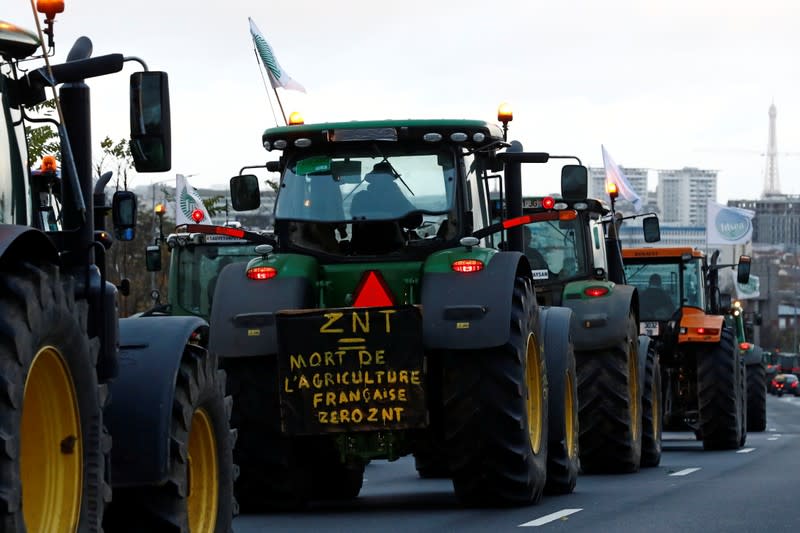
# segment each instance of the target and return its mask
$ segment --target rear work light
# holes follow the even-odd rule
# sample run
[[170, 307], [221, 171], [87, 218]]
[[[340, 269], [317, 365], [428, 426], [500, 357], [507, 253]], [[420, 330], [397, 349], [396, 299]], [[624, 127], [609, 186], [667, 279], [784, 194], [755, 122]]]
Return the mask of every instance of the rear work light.
[[261, 266], [257, 267], [253, 267], [248, 269], [246, 274], [249, 279], [256, 280], [267, 280], [276, 277], [277, 273], [277, 269], [273, 267], [269, 266]]
[[583, 291], [585, 295], [592, 297], [598, 297], [606, 295], [609, 291], [607, 287], [588, 287]]
[[462, 259], [456, 261], [452, 263], [451, 267], [453, 271], [464, 273], [468, 273], [481, 271], [485, 267], [482, 261], [475, 259]]

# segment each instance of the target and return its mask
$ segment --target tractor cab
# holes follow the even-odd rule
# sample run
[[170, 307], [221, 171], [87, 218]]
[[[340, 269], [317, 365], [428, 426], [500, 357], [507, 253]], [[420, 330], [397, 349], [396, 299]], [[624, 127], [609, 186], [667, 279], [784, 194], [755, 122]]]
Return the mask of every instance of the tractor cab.
[[[366, 257], [379, 257], [383, 260], [424, 258], [433, 252], [457, 245], [459, 239], [487, 223], [479, 213], [479, 206], [470, 206], [468, 187], [476, 187], [477, 178], [468, 175], [476, 171], [471, 154], [500, 142], [502, 134], [497, 126], [479, 121], [465, 120], [445, 121], [403, 121], [402, 126], [392, 121], [333, 123], [279, 127], [267, 130], [262, 138], [265, 147], [284, 151], [280, 159], [267, 165], [267, 169], [280, 172], [280, 185], [274, 209], [277, 250], [313, 255], [326, 263], [361, 261]], [[231, 179], [231, 190], [235, 209], [257, 208], [258, 181], [254, 175], [240, 175]]]

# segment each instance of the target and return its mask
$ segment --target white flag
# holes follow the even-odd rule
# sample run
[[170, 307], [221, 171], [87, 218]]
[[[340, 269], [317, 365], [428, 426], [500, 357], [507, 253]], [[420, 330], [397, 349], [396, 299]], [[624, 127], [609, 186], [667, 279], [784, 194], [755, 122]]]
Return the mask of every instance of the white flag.
[[[187, 224], [212, 224], [211, 218], [196, 189], [188, 183], [184, 175], [176, 174], [176, 226]], [[195, 210], [200, 213], [195, 214]]]
[[708, 244], [743, 244], [750, 241], [753, 229], [752, 222], [755, 212], [750, 210], [726, 206], [709, 200], [707, 206], [707, 223], [706, 228]]
[[272, 85], [274, 89], [281, 87], [288, 90], [296, 90], [302, 92], [306, 92], [304, 87], [290, 77], [286, 71], [282, 69], [271, 47], [249, 16], [250, 31], [260, 58], [268, 73]]
[[636, 212], [640, 212], [642, 208], [642, 203], [641, 199], [635, 191], [625, 175], [609, 155], [603, 145], [601, 145], [603, 159], [607, 182], [611, 182], [615, 183], [621, 197], [631, 202]]

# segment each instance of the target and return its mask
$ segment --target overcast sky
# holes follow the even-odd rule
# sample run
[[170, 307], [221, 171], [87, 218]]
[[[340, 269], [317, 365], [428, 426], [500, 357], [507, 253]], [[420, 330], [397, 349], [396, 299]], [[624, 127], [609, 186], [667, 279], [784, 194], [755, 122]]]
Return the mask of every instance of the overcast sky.
[[[188, 179], [194, 186], [222, 185], [241, 168], [276, 158], [261, 148], [260, 133], [275, 124], [246, 19], [252, 16], [288, 74], [305, 87], [308, 93], [279, 90], [286, 112], [301, 110], [307, 122], [380, 118], [471, 118], [496, 121], [497, 104], [509, 101], [515, 112], [509, 136], [522, 142], [526, 150], [576, 155], [588, 166], [602, 166], [601, 143], [619, 165], [658, 169], [691, 166], [719, 170], [718, 199], [757, 198], [762, 193], [770, 102], [776, 103], [778, 151], [790, 153], [779, 157], [781, 191], [800, 195], [800, 3], [796, 0], [674, 0], [667, 2], [608, 0], [508, 0], [504, 2], [407, 0], [400, 2], [294, 0], [290, 2], [227, 1], [214, 4], [164, 0], [156, 1], [66, 0], [66, 9], [56, 17], [56, 62], [63, 61], [74, 40], [83, 34], [93, 39], [95, 55], [117, 52], [143, 58], [151, 69], [169, 72], [172, 102], [173, 172], [134, 177], [132, 186], [172, 178], [176, 172], [197, 175]], [[89, 80], [94, 101], [92, 134], [96, 145], [107, 134], [116, 140], [128, 136], [127, 76], [121, 73], [110, 78]], [[2, 19], [34, 29], [28, 0], [4, 0]], [[527, 179], [543, 178], [529, 192], [555, 192], [558, 186], [553, 174], [541, 173]]]

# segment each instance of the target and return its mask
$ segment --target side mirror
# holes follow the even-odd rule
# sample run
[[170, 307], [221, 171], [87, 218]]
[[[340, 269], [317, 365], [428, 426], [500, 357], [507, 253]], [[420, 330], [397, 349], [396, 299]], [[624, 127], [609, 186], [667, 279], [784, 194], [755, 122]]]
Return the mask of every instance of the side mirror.
[[563, 165], [561, 172], [561, 192], [564, 200], [573, 201], [585, 200], [588, 195], [588, 175], [586, 167], [579, 165]]
[[644, 240], [649, 243], [654, 242], [660, 241], [660, 225], [658, 217], [654, 216], [643, 218], [643, 226]]
[[161, 262], [161, 247], [157, 245], [149, 245], [146, 249], [146, 253], [145, 257], [146, 261], [146, 270], [149, 272], [155, 272], [160, 271], [162, 267]]
[[737, 282], [740, 284], [747, 284], [749, 280], [750, 276], [751, 264], [751, 258], [745, 255], [741, 255], [737, 267]]
[[257, 209], [260, 205], [260, 190], [257, 176], [250, 174], [234, 176], [230, 180], [230, 186], [232, 206], [234, 210], [239, 211]]
[[129, 241], [133, 240], [135, 236], [136, 218], [137, 210], [136, 195], [131, 191], [121, 190], [115, 192], [112, 199], [112, 216], [115, 238], [121, 241]]
[[719, 307], [721, 311], [726, 312], [732, 307], [732, 301], [731, 294], [727, 293], [722, 293], [719, 297]]
[[135, 72], [130, 78], [130, 130], [131, 134], [130, 147], [137, 172], [162, 172], [171, 170], [171, 143], [170, 110], [168, 80], [166, 72]]

